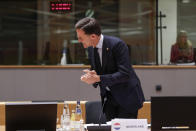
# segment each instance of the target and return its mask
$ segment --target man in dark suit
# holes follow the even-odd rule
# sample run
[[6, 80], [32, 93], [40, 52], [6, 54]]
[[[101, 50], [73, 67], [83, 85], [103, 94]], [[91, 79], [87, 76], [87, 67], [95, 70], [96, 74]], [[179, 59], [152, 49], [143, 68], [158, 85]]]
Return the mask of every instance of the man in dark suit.
[[127, 45], [123, 41], [118, 38], [104, 35], [101, 34], [101, 28], [98, 22], [93, 18], [84, 18], [77, 22], [75, 26], [77, 34], [78, 40], [80, 42], [83, 44], [84, 48], [88, 48], [88, 53], [91, 66], [91, 70], [84, 70], [85, 74], [81, 76], [81, 80], [86, 83], [91, 84], [95, 87], [99, 86], [101, 94], [102, 104], [104, 106], [103, 110], [105, 114], [108, 121], [114, 118], [137, 118], [138, 111], [143, 105], [144, 100], [145, 100], [139, 79], [137, 76], [130, 63], [129, 53]]

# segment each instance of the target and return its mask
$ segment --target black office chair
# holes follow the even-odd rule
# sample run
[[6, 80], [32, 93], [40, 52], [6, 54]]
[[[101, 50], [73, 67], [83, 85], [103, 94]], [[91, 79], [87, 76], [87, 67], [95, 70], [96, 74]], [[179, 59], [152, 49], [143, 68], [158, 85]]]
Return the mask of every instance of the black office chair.
[[[95, 124], [105, 124], [106, 122], [106, 118], [102, 111], [102, 106], [101, 101], [89, 101], [85, 103], [86, 113], [86, 124], [94, 123]], [[100, 116], [101, 114], [101, 118]]]

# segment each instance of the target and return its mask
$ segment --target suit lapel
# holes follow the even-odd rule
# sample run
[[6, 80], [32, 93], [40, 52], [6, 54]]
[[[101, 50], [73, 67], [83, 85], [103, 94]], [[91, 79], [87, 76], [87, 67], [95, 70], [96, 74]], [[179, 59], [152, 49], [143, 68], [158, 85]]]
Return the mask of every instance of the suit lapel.
[[102, 69], [104, 73], [107, 63], [107, 58], [109, 49], [106, 42], [105, 37], [104, 35], [103, 45], [102, 50]]
[[94, 50], [93, 47], [89, 47], [89, 52], [90, 56], [91, 64], [92, 67], [91, 67], [94, 71], [96, 69], [95, 64], [94, 54]]

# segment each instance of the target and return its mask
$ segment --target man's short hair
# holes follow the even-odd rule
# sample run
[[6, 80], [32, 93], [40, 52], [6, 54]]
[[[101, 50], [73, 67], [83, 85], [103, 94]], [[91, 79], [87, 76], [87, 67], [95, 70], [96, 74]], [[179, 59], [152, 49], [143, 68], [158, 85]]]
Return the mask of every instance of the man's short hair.
[[84, 18], [78, 21], [75, 26], [75, 29], [80, 29], [84, 31], [86, 35], [87, 34], [89, 35], [91, 34], [95, 34], [99, 36], [101, 33], [101, 29], [100, 24], [95, 20], [97, 19], [87, 17], [85, 18]]

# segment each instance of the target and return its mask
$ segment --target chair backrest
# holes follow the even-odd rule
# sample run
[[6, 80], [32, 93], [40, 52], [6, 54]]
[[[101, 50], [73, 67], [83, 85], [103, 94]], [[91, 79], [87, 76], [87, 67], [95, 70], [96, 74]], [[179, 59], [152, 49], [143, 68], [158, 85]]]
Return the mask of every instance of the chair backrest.
[[[102, 111], [102, 106], [101, 101], [89, 101], [85, 103], [86, 113], [86, 124], [94, 123], [95, 124], [104, 124], [106, 123], [106, 119], [105, 116]], [[101, 116], [100, 120], [99, 121], [100, 114]]]

